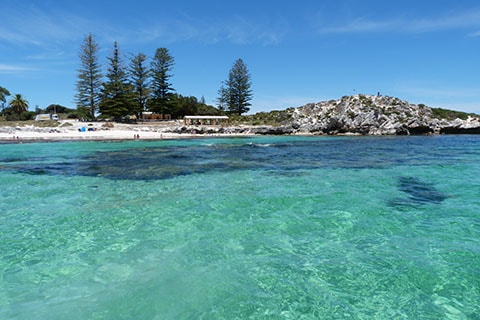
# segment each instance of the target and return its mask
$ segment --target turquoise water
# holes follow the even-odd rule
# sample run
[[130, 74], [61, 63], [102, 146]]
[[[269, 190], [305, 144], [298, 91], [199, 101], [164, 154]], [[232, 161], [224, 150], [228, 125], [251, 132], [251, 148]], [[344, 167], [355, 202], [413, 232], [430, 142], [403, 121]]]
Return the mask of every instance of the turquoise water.
[[480, 136], [423, 136], [419, 137], [265, 137], [168, 141], [80, 142], [0, 144], [0, 319], [480, 319]]

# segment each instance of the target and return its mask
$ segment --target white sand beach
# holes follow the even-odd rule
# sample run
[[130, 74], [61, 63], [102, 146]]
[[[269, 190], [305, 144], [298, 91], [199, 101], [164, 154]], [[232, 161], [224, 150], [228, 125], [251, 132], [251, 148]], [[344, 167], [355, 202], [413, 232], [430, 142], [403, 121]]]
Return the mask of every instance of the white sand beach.
[[11, 127], [3, 127], [0, 131], [0, 141], [43, 141], [82, 140], [144, 140], [148, 139], [153, 140], [166, 139], [189, 138], [205, 136], [235, 136], [240, 135], [244, 136], [249, 134], [227, 133], [197, 134], [194, 128], [185, 133], [178, 133], [172, 132], [176, 128], [183, 127], [183, 122], [176, 123], [154, 124], [147, 123], [143, 124], [129, 124], [115, 123], [108, 125], [104, 122], [82, 122], [74, 120], [62, 120], [60, 126], [56, 127], [42, 127], [31, 125]]

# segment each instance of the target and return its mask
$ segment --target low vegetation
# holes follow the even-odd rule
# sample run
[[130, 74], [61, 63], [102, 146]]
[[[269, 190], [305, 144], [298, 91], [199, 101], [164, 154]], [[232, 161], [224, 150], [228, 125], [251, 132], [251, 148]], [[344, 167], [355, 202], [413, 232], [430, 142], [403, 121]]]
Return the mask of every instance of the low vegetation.
[[288, 109], [279, 111], [280, 110], [275, 110], [268, 112], [261, 112], [251, 115], [246, 115], [240, 116], [236, 115], [230, 116], [229, 120], [230, 124], [237, 125], [269, 125], [274, 126], [283, 125], [289, 122], [292, 118], [293, 107]]
[[433, 113], [434, 118], [450, 120], [454, 120], [458, 118], [463, 120], [467, 120], [468, 116], [474, 117], [478, 117], [480, 116], [472, 113], [468, 113], [457, 111], [440, 108], [431, 108]]
[[60, 124], [60, 122], [52, 120], [45, 121], [23, 120], [9, 121], [11, 120], [4, 120], [1, 116], [0, 119], [0, 127], [24, 127], [28, 126], [43, 127], [58, 127]]

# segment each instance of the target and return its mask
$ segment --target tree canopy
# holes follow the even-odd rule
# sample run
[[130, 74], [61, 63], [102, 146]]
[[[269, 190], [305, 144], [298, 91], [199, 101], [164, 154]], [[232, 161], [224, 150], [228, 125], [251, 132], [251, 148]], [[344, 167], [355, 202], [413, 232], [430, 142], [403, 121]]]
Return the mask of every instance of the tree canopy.
[[166, 48], [158, 48], [156, 51], [151, 64], [151, 68], [152, 84], [151, 82], [152, 97], [149, 109], [152, 111], [160, 113], [172, 113], [172, 99], [174, 90], [169, 80], [172, 76], [171, 72], [174, 64], [174, 59]]
[[16, 119], [20, 119], [21, 114], [27, 111], [28, 110], [29, 102], [20, 94], [15, 94], [13, 98], [9, 103], [9, 107], [11, 112], [18, 118]]
[[217, 100], [219, 108], [233, 114], [241, 115], [249, 111], [251, 104], [250, 102], [253, 96], [251, 88], [251, 77], [247, 67], [242, 59], [237, 59], [229, 72], [228, 79], [222, 83], [222, 85], [218, 92], [219, 96]]
[[99, 106], [100, 113], [105, 117], [111, 117], [116, 119], [120, 119], [125, 116], [133, 113], [134, 109], [134, 102], [133, 87], [128, 80], [127, 74], [121, 60], [117, 42], [115, 41], [112, 56], [108, 58], [110, 64], [109, 65], [107, 76], [107, 81], [102, 84], [103, 88], [102, 89], [101, 99]]
[[101, 90], [102, 78], [101, 67], [98, 55], [99, 51], [99, 47], [92, 34], [88, 34], [83, 41], [79, 55], [80, 61], [80, 67], [78, 70], [77, 93], [76, 98], [77, 107], [89, 108], [90, 112], [90, 117], [94, 119], [101, 97]]
[[1, 86], [0, 87], [0, 102], [2, 102], [2, 106], [6, 101], [6, 97], [10, 95], [10, 92], [5, 88]]
[[129, 72], [131, 81], [133, 85], [133, 98], [135, 103], [133, 112], [138, 116], [140, 116], [140, 113], [147, 110], [147, 103], [150, 96], [151, 91], [150, 86], [150, 70], [147, 65], [148, 58], [144, 53], [139, 53], [132, 57], [130, 61], [129, 68]]
[[[69, 110], [69, 114], [81, 114], [81, 118], [94, 119], [99, 115], [104, 118], [113, 118], [118, 119], [133, 115], [141, 117], [142, 112], [149, 111], [160, 114], [170, 114], [174, 119], [189, 114], [223, 114], [227, 113], [242, 115], [250, 110], [252, 95], [250, 73], [242, 59], [237, 59], [230, 70], [227, 80], [223, 81], [218, 93], [218, 109], [205, 103], [205, 97], [199, 98], [192, 96], [186, 96], [176, 93], [171, 80], [173, 76], [172, 70], [176, 62], [168, 49], [163, 47], [156, 49], [154, 56], [150, 58], [143, 53], [131, 54], [128, 62], [124, 65], [117, 42], [115, 41], [112, 55], [107, 58], [108, 64], [105, 75], [102, 71], [102, 66], [99, 59], [99, 46], [93, 35], [89, 33], [84, 38], [79, 51], [79, 66], [77, 73], [75, 101], [77, 113]], [[6, 98], [11, 93], [0, 85], [0, 101], [4, 114], [15, 115], [12, 108], [5, 108]], [[41, 108], [37, 106], [34, 113], [44, 112]], [[20, 105], [14, 104], [14, 110], [19, 111]], [[57, 103], [49, 106], [60, 107]]]

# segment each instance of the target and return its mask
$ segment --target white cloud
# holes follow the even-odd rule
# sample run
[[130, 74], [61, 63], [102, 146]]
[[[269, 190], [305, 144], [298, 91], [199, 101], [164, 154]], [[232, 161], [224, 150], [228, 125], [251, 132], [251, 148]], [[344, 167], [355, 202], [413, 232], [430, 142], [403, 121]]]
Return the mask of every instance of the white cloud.
[[363, 18], [358, 18], [342, 25], [322, 27], [319, 28], [319, 33], [324, 34], [330, 34], [353, 33], [359, 33], [380, 32], [387, 31], [393, 28], [397, 23], [392, 21], [377, 21], [367, 20]]
[[22, 6], [20, 4], [16, 7], [10, 7], [8, 11], [3, 11], [0, 15], [0, 19], [3, 23], [0, 27], [0, 41], [11, 43], [18, 46], [31, 45], [50, 49], [61, 41], [75, 41], [85, 33], [85, 28], [88, 24], [88, 20], [69, 12], [51, 8], [43, 8], [41, 9], [36, 6]]
[[467, 35], [470, 37], [480, 37], [480, 29], [479, 31], [473, 32]]
[[135, 20], [127, 21], [123, 19], [106, 23], [101, 16], [76, 10], [68, 11], [62, 8], [49, 6], [45, 4], [26, 4], [20, 2], [9, 5], [8, 10], [0, 10], [0, 46], [2, 42], [20, 46], [35, 46], [50, 51], [60, 50], [59, 46], [65, 46], [65, 42], [72, 42], [79, 43], [87, 33], [92, 32], [97, 38], [100, 43], [112, 43], [117, 40], [122, 45], [156, 42], [160, 41], [166, 44], [192, 40], [205, 43], [229, 42], [241, 45], [255, 43], [265, 45], [274, 45], [281, 42], [286, 32], [288, 23], [280, 17], [273, 19], [261, 19], [245, 18], [240, 16], [212, 19], [181, 12], [171, 16], [153, 17], [149, 14], [141, 21]]
[[192, 40], [209, 44], [225, 41], [240, 45], [255, 43], [259, 43], [263, 45], [274, 45], [279, 43], [283, 38], [287, 29], [283, 21], [274, 24], [253, 22], [241, 17], [236, 17], [227, 21], [204, 21], [200, 19], [184, 16], [180, 19], [163, 20], [161, 24], [153, 23], [147, 27], [142, 27], [126, 33], [132, 42], [151, 42], [160, 40], [167, 43], [171, 43]]
[[227, 23], [216, 25], [217, 33], [223, 36], [230, 41], [237, 44], [246, 44], [256, 42], [266, 45], [274, 45], [280, 43], [286, 32], [288, 30], [287, 23], [281, 19], [273, 23], [266, 22], [262, 24], [250, 22], [251, 21], [241, 17], [237, 17]]
[[27, 72], [36, 71], [36, 69], [29, 67], [14, 65], [4, 64], [0, 64], [0, 74], [7, 74], [20, 73]]
[[476, 9], [475, 10], [460, 12], [452, 12], [446, 15], [427, 18], [415, 18], [395, 17], [391, 19], [378, 19], [378, 20], [363, 18], [356, 18], [337, 25], [321, 25], [317, 27], [318, 33], [323, 34], [361, 33], [401, 32], [406, 33], [414, 33], [435, 32], [445, 30], [457, 29], [480, 28], [480, 10]]

